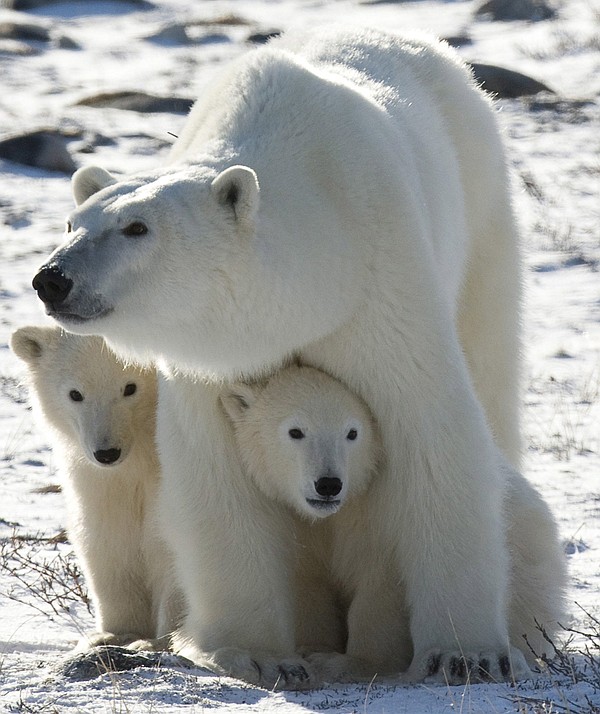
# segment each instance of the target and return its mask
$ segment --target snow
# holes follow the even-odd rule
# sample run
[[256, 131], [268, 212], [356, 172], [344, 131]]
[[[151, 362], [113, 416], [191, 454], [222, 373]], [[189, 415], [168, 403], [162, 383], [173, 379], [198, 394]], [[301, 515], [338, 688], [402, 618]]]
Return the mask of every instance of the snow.
[[[343, 21], [391, 29], [420, 28], [445, 36], [468, 34], [473, 41], [459, 49], [466, 60], [496, 64], [528, 74], [552, 87], [565, 102], [552, 110], [523, 99], [497, 102], [515, 175], [515, 199], [523, 230], [523, 254], [527, 269], [524, 326], [526, 365], [523, 377], [525, 472], [550, 503], [558, 519], [570, 566], [570, 597], [575, 628], [586, 632], [586, 613], [600, 616], [600, 189], [600, 0], [562, 0], [557, 19], [536, 23], [474, 20], [472, 0], [361, 4], [358, 0], [259, 0], [213, 1], [159, 0], [146, 12], [128, 3], [87, 1], [43, 5], [21, 17], [48, 23], [54, 33], [76, 41], [82, 49], [63, 49], [58, 41], [29, 43], [37, 52], [17, 55], [3, 50], [16, 44], [0, 41], [0, 138], [26, 130], [53, 127], [81, 132], [70, 144], [78, 164], [96, 163], [123, 174], [159, 164], [185, 120], [182, 115], [150, 114], [75, 106], [76, 101], [93, 93], [126, 89], [194, 98], [224, 62], [247, 49], [250, 32]], [[0, 711], [92, 712], [318, 712], [323, 711], [384, 713], [600, 711], [600, 690], [577, 675], [570, 677], [549, 672], [519, 685], [401, 686], [391, 681], [339, 686], [310, 693], [269, 692], [201, 670], [170, 667], [107, 674], [81, 682], [63, 677], [59, 667], [81, 633], [92, 628], [92, 617], [85, 605], [58, 588], [52, 610], [52, 592], [36, 596], [30, 591], [45, 588], [43, 577], [0, 567]], [[61, 493], [41, 493], [41, 489], [58, 482], [48, 436], [28, 411], [21, 367], [7, 347], [11, 331], [22, 324], [47, 322], [30, 284], [35, 268], [61, 240], [64, 218], [72, 203], [68, 176], [0, 161], [0, 536], [3, 549], [9, 547], [11, 534], [39, 538], [21, 541], [20, 552], [59, 570], [72, 561], [69, 544], [45, 542], [64, 527], [65, 517]], [[249, 24], [195, 25], [188, 45], [146, 39], [168, 25], [228, 16], [240, 17]], [[13, 13], [0, 9], [0, 23]], [[587, 644], [580, 635], [574, 645]]]

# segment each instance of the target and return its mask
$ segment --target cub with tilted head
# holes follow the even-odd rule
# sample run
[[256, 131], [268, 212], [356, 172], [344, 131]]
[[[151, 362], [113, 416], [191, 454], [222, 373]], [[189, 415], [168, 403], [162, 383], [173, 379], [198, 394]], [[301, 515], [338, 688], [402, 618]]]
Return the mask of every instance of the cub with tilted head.
[[27, 326], [14, 331], [11, 340], [12, 351], [27, 364], [31, 397], [37, 412], [51, 429], [53, 450], [58, 461], [67, 505], [68, 532], [86, 579], [94, 605], [97, 631], [82, 638], [78, 648], [83, 649], [99, 645], [136, 645], [148, 649], [167, 642], [157, 642], [177, 625], [178, 596], [171, 584], [169, 554], [159, 533], [156, 517], [156, 502], [160, 473], [155, 444], [155, 418], [157, 402], [156, 371], [128, 365], [119, 360], [100, 337], [71, 335], [56, 327]]

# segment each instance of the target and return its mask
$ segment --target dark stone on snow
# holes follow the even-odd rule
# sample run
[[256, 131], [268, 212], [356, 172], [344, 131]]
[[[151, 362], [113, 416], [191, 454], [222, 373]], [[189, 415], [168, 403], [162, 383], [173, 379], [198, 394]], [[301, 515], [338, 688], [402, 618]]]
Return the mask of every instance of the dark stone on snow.
[[50, 40], [50, 29], [47, 25], [14, 19], [6, 19], [0, 22], [0, 38], [22, 41], [37, 41], [46, 42]]
[[75, 41], [68, 37], [63, 35], [60, 35], [52, 38], [57, 47], [61, 49], [73, 50], [77, 50], [81, 49], [81, 45], [80, 45]]
[[248, 36], [247, 41], [254, 44], [264, 44], [273, 38], [277, 37], [281, 34], [281, 30], [274, 29], [262, 32], [257, 32], [253, 33]]
[[[42, 7], [66, 3], [79, 0], [0, 0], [0, 7], [23, 11], [37, 9]], [[111, 0], [112, 2], [132, 5], [137, 9], [149, 9], [155, 6], [148, 0]]]
[[23, 19], [15, 12], [15, 18], [10, 17], [0, 21], [0, 38], [10, 40], [25, 42], [51, 42], [58, 47], [62, 49], [79, 49], [79, 45], [68, 37], [54, 33], [50, 25], [43, 23], [38, 23], [32, 22], [27, 19]]
[[76, 655], [65, 660], [60, 667], [60, 673], [66, 678], [77, 681], [93, 679], [109, 672], [126, 671], [137, 668], [153, 668], [176, 667], [190, 669], [195, 667], [194, 663], [187, 659], [169, 652], [139, 652], [122, 647], [112, 646], [100, 646], [88, 652]]
[[489, 16], [491, 20], [500, 21], [538, 21], [555, 18], [556, 14], [556, 10], [544, 0], [487, 0], [475, 10], [475, 16]]
[[464, 35], [458, 35], [445, 37], [443, 38], [447, 43], [453, 47], [457, 48], [467, 46], [472, 44], [472, 38], [466, 34]]
[[165, 46], [201, 45], [227, 43], [231, 41], [230, 37], [226, 34], [221, 32], [201, 33], [195, 32], [194, 29], [198, 27], [198, 23], [192, 23], [190, 26], [182, 23], [175, 23], [167, 26], [144, 38], [148, 41]]
[[566, 99], [558, 97], [554, 94], [548, 94], [526, 100], [526, 108], [534, 112], [551, 111], [559, 114], [575, 116], [579, 112], [589, 107], [594, 107], [594, 101], [585, 99]]
[[117, 91], [97, 94], [83, 99], [77, 102], [75, 106], [86, 106], [100, 108], [114, 108], [123, 110], [136, 111], [142, 113], [173, 113], [186, 114], [190, 109], [194, 100], [180, 97], [162, 97], [134, 91]]
[[68, 137], [59, 131], [51, 130], [41, 130], [6, 138], [0, 142], [0, 158], [19, 164], [71, 175], [77, 167], [67, 147]]
[[185, 24], [176, 23], [178, 24], [171, 24], [163, 27], [157, 31], [145, 37], [146, 40], [161, 45], [185, 45], [190, 43], [190, 39], [187, 33]]
[[495, 95], [499, 98], [514, 98], [533, 95], [543, 92], [554, 94], [552, 90], [542, 83], [524, 74], [511, 70], [493, 65], [478, 63], [471, 63], [475, 78], [484, 90]]

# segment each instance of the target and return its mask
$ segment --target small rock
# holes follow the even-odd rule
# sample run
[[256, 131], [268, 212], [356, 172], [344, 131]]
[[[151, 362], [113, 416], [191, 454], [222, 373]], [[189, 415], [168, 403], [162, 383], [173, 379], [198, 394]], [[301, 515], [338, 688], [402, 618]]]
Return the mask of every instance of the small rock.
[[66, 678], [77, 681], [93, 679], [109, 672], [125, 671], [140, 667], [153, 668], [173, 667], [194, 668], [194, 663], [187, 659], [169, 652], [140, 652], [122, 647], [112, 646], [103, 646], [95, 648], [91, 651], [66, 659], [60, 667], [60, 673]]
[[14, 19], [5, 19], [0, 22], [0, 38], [22, 41], [37, 41], [46, 42], [50, 40], [50, 27], [44, 24]]
[[209, 18], [197, 20], [191, 23], [191, 25], [204, 26], [216, 26], [216, 25], [233, 27], [238, 26], [246, 26], [251, 24], [248, 20], [238, 15], [229, 13], [222, 15], [216, 16]]
[[248, 36], [247, 41], [254, 44], [265, 44], [270, 40], [281, 35], [282, 30], [273, 29], [266, 31], [253, 33]]
[[86, 106], [100, 108], [112, 108], [124, 110], [135, 111], [142, 113], [172, 113], [187, 114], [195, 100], [178, 97], [162, 97], [134, 91], [118, 91], [96, 94], [76, 102], [76, 106]]
[[185, 24], [178, 23], [165, 26], [150, 35], [143, 38], [149, 41], [157, 44], [170, 46], [173, 45], [185, 45], [190, 43], [190, 38], [187, 33]]
[[64, 35], [55, 35], [51, 32], [51, 37], [53, 44], [57, 47], [61, 49], [73, 50], [77, 50], [81, 49], [81, 45], [69, 37]]
[[471, 45], [473, 41], [469, 35], [465, 34], [460, 34], [446, 37], [442, 38], [452, 47], [458, 48]]
[[495, 95], [500, 98], [514, 98], [533, 95], [543, 92], [554, 94], [552, 90], [542, 83], [524, 74], [511, 70], [493, 65], [478, 63], [471, 63], [475, 78], [484, 90]]
[[[79, 0], [0, 0], [0, 7], [22, 11], [32, 10], [51, 5], [62, 4], [69, 2], [77, 1]], [[113, 2], [133, 5], [138, 9], [149, 9], [155, 6], [147, 0], [112, 0]]]
[[557, 11], [544, 0], [487, 0], [475, 10], [475, 16], [488, 16], [495, 21], [529, 21], [534, 22], [554, 18]]
[[16, 163], [71, 175], [77, 167], [67, 147], [68, 137], [59, 131], [51, 130], [41, 130], [6, 138], [0, 141], [0, 158]]

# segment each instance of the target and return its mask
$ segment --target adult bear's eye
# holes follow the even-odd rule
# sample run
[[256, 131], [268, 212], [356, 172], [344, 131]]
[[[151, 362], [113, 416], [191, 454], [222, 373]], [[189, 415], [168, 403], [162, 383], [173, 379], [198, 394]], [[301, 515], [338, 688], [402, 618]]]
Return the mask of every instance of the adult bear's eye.
[[356, 429], [350, 429], [346, 437], [348, 440], [352, 441], [356, 439], [358, 434]]
[[300, 440], [298, 439], [303, 439], [305, 435], [303, 431], [297, 428], [293, 428], [288, 431], [289, 436], [293, 439]]
[[135, 383], [127, 383], [125, 387], [123, 393], [125, 397], [133, 395], [137, 390], [137, 387]]
[[148, 228], [142, 221], [136, 221], [129, 224], [123, 229], [122, 233], [126, 236], [133, 237], [137, 237], [142, 236], [148, 233]]
[[70, 221], [67, 221], [66, 224], [66, 232], [68, 233], [72, 232], [72, 225]]
[[83, 401], [84, 398], [82, 394], [77, 390], [72, 390], [69, 392], [69, 396], [72, 401], [79, 402]]

